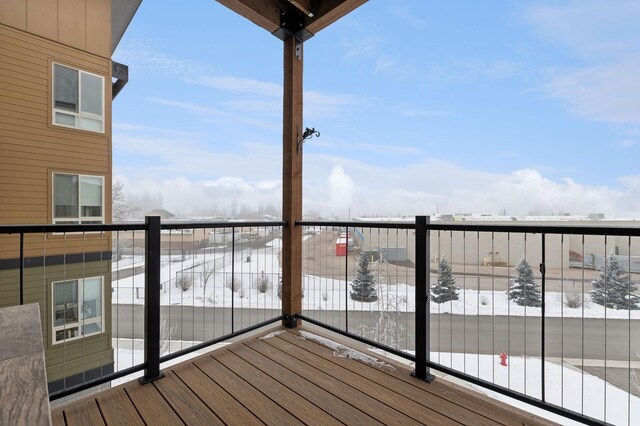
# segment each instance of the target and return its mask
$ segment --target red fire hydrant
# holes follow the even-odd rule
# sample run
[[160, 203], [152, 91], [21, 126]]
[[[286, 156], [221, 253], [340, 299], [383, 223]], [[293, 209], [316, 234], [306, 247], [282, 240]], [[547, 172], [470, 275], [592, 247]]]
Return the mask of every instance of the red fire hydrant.
[[503, 352], [499, 355], [500, 359], [500, 365], [505, 366], [507, 366], [507, 359], [508, 357], [506, 353], [504, 352]]

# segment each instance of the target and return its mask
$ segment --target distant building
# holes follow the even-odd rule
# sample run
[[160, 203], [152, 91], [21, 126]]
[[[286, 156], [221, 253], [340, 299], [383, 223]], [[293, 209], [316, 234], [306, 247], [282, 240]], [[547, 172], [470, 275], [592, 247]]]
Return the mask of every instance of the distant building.
[[172, 213], [164, 209], [153, 209], [145, 214], [145, 216], [160, 216], [161, 220], [170, 220], [176, 218], [176, 216]]

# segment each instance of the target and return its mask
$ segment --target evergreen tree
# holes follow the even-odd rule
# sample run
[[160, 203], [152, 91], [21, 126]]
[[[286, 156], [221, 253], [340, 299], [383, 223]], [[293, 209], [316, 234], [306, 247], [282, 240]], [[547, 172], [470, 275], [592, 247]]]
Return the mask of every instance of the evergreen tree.
[[609, 258], [605, 268], [601, 270], [598, 278], [592, 281], [593, 290], [589, 293], [593, 301], [608, 308], [621, 309], [638, 309], [638, 305], [639, 297], [634, 294], [637, 289], [636, 283], [630, 280], [629, 275], [623, 270], [622, 266], [617, 260], [613, 254]]
[[366, 253], [362, 250], [359, 259], [357, 274], [351, 285], [352, 289], [350, 296], [352, 300], [363, 302], [373, 302], [378, 300], [374, 278], [370, 270]]
[[441, 258], [438, 263], [438, 276], [436, 284], [431, 288], [432, 301], [439, 304], [445, 302], [459, 299], [458, 294], [459, 289], [456, 285], [455, 277], [453, 277], [451, 268], [447, 261], [443, 258]]
[[541, 293], [539, 285], [534, 281], [532, 267], [524, 257], [516, 266], [517, 277], [511, 280], [511, 284], [508, 294], [508, 298], [514, 300], [519, 306], [541, 307]]

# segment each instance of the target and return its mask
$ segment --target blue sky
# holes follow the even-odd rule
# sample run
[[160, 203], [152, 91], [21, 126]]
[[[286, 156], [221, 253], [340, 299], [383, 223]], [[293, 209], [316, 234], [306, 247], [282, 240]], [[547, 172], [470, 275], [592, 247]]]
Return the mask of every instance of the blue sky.
[[[322, 136], [304, 145], [304, 212], [338, 216], [379, 214], [383, 215], [467, 212], [523, 214], [578, 213], [602, 212], [615, 217], [640, 217], [640, 25], [640, 2], [633, 0], [597, 0], [553, 1], [474, 1], [372, 0], [305, 43], [305, 125], [319, 130]], [[281, 198], [282, 42], [214, 1], [194, 1], [178, 9], [169, 2], [143, 1], [113, 58], [130, 66], [130, 82], [113, 104], [114, 175], [124, 181], [128, 192], [146, 207], [164, 207], [183, 215], [205, 215], [236, 205], [279, 207]]]

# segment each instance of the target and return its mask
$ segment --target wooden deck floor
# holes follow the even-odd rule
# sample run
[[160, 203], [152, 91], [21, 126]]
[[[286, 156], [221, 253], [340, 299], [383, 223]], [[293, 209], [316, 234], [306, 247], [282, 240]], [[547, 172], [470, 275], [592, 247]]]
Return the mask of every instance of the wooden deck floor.
[[457, 424], [478, 425], [528, 425], [549, 424], [542, 419], [441, 380], [429, 384], [410, 377], [405, 366], [374, 367], [356, 360], [335, 356], [332, 349], [308, 339], [302, 339], [297, 331], [287, 331], [267, 339], [253, 337], [164, 370], [166, 377], [144, 386], [135, 381], [53, 410], [53, 425], [95, 424], [122, 425], [164, 425], [267, 424], [271, 425], [298, 424], [330, 425], [335, 424], [418, 424], [441, 425]]

